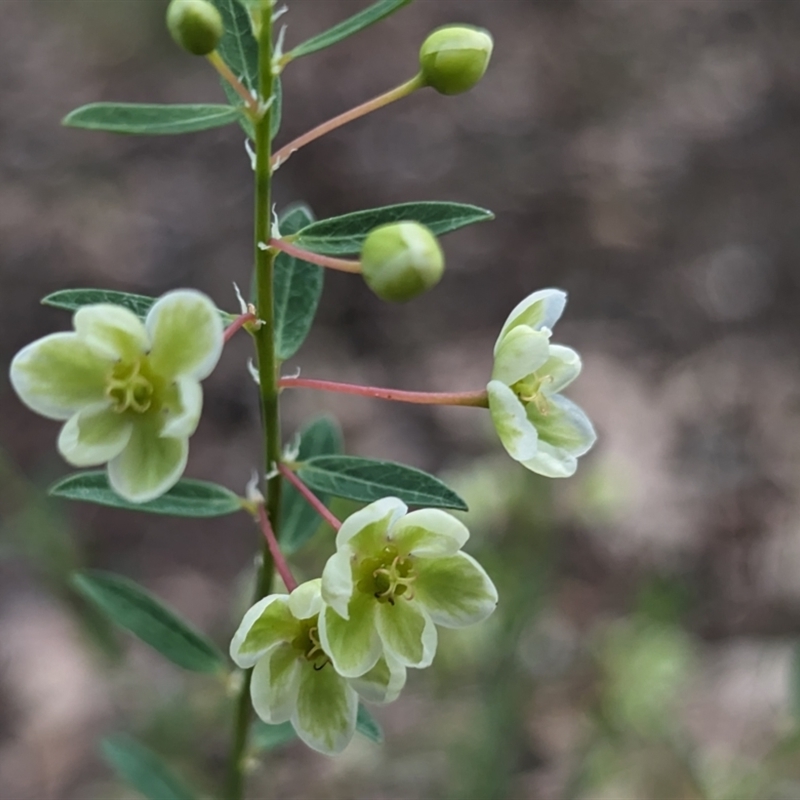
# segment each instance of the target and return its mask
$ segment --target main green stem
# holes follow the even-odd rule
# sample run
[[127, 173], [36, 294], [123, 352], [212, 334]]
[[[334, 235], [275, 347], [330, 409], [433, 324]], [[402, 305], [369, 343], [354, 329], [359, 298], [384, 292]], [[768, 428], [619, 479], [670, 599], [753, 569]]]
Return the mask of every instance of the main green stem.
[[[276, 250], [267, 246], [271, 237], [271, 190], [272, 168], [271, 117], [271, 104], [255, 123], [255, 237], [254, 244], [257, 317], [264, 322], [255, 334], [262, 416], [265, 436], [265, 459], [268, 478], [266, 510], [276, 537], [279, 533], [281, 475], [272, 468], [280, 463], [281, 453], [278, 377], [278, 363], [275, 350], [273, 291], [273, 278]], [[243, 800], [245, 762], [251, 717], [250, 687], [252, 671], [247, 670], [237, 698], [225, 800]], [[259, 82], [258, 91], [260, 102], [268, 102], [273, 95], [272, 52], [272, 3], [262, 0], [262, 24], [259, 36]], [[265, 542], [254, 598], [255, 602], [270, 593], [273, 571], [273, 559]]]

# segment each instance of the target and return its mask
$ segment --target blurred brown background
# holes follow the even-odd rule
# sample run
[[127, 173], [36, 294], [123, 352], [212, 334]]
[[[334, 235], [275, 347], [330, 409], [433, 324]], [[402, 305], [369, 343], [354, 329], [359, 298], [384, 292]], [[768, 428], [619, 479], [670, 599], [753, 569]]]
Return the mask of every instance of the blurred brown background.
[[[493, 340], [508, 312], [524, 294], [552, 284], [569, 290], [570, 302], [554, 338], [581, 350], [586, 369], [570, 393], [597, 423], [600, 441], [569, 482], [540, 481], [507, 459], [484, 413], [470, 409], [428, 409], [296, 392], [285, 396], [285, 431], [326, 409], [341, 419], [349, 452], [407, 462], [445, 476], [471, 503], [472, 548], [502, 588], [501, 610], [483, 627], [444, 636], [434, 670], [414, 674], [399, 702], [375, 712], [387, 732], [383, 747], [359, 739], [336, 761], [317, 756], [296, 743], [273, 751], [253, 774], [253, 798], [451, 798], [455, 800], [591, 798], [800, 798], [800, 758], [792, 715], [791, 657], [800, 628], [800, 80], [800, 3], [793, 0], [421, 0], [360, 36], [291, 65], [284, 75], [284, 124], [278, 143], [414, 74], [417, 48], [430, 28], [452, 20], [484, 25], [496, 38], [495, 58], [485, 80], [468, 95], [448, 99], [427, 91], [337, 132], [297, 154], [278, 174], [278, 203], [306, 199], [319, 217], [414, 199], [451, 199], [489, 207], [498, 219], [446, 237], [448, 271], [438, 289], [405, 307], [382, 304], [350, 275], [329, 274], [317, 326], [293, 363], [310, 376], [432, 390], [480, 388], [488, 378]], [[223, 98], [211, 68], [176, 49], [164, 29], [162, 0], [0, 0], [0, 344], [4, 376], [12, 354], [34, 338], [68, 326], [67, 314], [37, 305], [48, 291], [94, 285], [156, 295], [175, 286], [198, 286], [229, 311], [237, 308], [231, 281], [247, 286], [250, 266], [251, 176], [241, 134], [236, 127], [176, 138], [136, 139], [64, 129], [58, 122], [72, 108], [91, 101], [216, 102]], [[21, 407], [3, 376], [0, 389], [0, 799], [131, 798], [96, 755], [97, 736], [127, 729], [155, 748], [211, 796], [225, 761], [227, 713], [218, 687], [184, 675], [124, 636], [125, 664], [108, 665], [92, 623], [66, 588], [65, 577], [75, 564], [111, 569], [138, 579], [225, 645], [240, 611], [257, 534], [243, 516], [199, 523], [47, 502], [42, 490], [68, 468], [55, 453], [56, 426]], [[193, 443], [189, 474], [242, 489], [259, 459], [257, 408], [242, 335], [207, 384], [206, 414]], [[365, 6], [366, 0], [289, 0], [287, 41], [293, 44]], [[310, 577], [331, 550], [325, 531], [298, 561]]]

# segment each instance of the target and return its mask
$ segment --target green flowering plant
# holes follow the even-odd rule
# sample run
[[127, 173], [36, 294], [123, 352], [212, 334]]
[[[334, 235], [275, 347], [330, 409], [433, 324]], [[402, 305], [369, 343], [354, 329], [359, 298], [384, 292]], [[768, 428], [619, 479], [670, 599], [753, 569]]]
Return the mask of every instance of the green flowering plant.
[[391, 658], [407, 667], [423, 668], [432, 664], [438, 639], [434, 623], [447, 627], [462, 627], [482, 621], [491, 614], [497, 604], [497, 592], [490, 578], [475, 560], [460, 550], [470, 536], [467, 528], [453, 516], [439, 509], [422, 509], [408, 513], [407, 505], [397, 498], [388, 497], [375, 502], [349, 517], [339, 529], [336, 540], [337, 551], [327, 562], [322, 574], [322, 596], [326, 604], [319, 618], [320, 642], [339, 673], [354, 678], [370, 670], [381, 657]]
[[[319, 221], [302, 202], [274, 211], [272, 181], [281, 164], [306, 145], [334, 129], [428, 87], [450, 96], [472, 88], [485, 74], [493, 49], [489, 32], [462, 24], [435, 30], [422, 44], [416, 74], [400, 85], [325, 122], [275, 150], [282, 114], [281, 73], [295, 60], [329, 47], [409, 4], [412, 0], [379, 0], [338, 25], [287, 50], [275, 23], [283, 12], [272, 0], [171, 0], [165, 21], [171, 37], [186, 51], [203, 58], [220, 76], [227, 103], [174, 105], [94, 103], [71, 112], [63, 123], [88, 130], [140, 135], [176, 135], [237, 123], [242, 128], [252, 160], [255, 198], [252, 296], [234, 314], [219, 310], [211, 299], [193, 289], [175, 289], [159, 299], [102, 289], [62, 290], [42, 302], [73, 312], [73, 332], [53, 333], [25, 347], [11, 362], [10, 380], [20, 399], [36, 413], [63, 422], [57, 448], [66, 461], [79, 468], [108, 466], [67, 475], [49, 490], [55, 496], [130, 510], [196, 518], [248, 513], [260, 538], [252, 601], [231, 641], [228, 660], [214, 643], [132, 580], [92, 570], [74, 575], [74, 589], [115, 622], [183, 669], [223, 678], [233, 694], [230, 752], [220, 798], [242, 800], [256, 715], [266, 725], [288, 723], [306, 745], [329, 756], [343, 751], [358, 729], [374, 738], [379, 728], [362, 703], [389, 703], [399, 698], [410, 669], [423, 669], [434, 661], [439, 627], [460, 628], [485, 621], [499, 603], [496, 587], [484, 568], [464, 550], [469, 529], [448, 510], [468, 511], [466, 503], [437, 477], [403, 464], [346, 454], [338, 425], [327, 416], [312, 421], [287, 442], [280, 423], [286, 390], [309, 389], [400, 402], [487, 408], [504, 447], [525, 467], [553, 478], [570, 476], [596, 437], [586, 414], [559, 394], [581, 371], [576, 352], [550, 342], [552, 328], [564, 310], [565, 294], [552, 288], [533, 293], [516, 307], [500, 331], [489, 386], [470, 392], [421, 392], [281, 376], [281, 364], [297, 354], [312, 326], [328, 268], [359, 276], [382, 301], [405, 302], [441, 284], [445, 263], [438, 236], [493, 217], [485, 208], [450, 202], [414, 202], [352, 212]], [[190, 438], [202, 415], [202, 382], [216, 367], [227, 341], [242, 330], [251, 336], [263, 427], [263, 460], [243, 495], [218, 484], [184, 477]], [[106, 743], [112, 765], [137, 787], [178, 785], [158, 756], [139, 746]], [[290, 558], [308, 543], [322, 519], [336, 531], [335, 549], [318, 578], [297, 584]], [[363, 505], [342, 522], [326, 506], [331, 495]], [[183, 785], [173, 796], [193, 796]], [[276, 575], [287, 591], [275, 592]]]
[[552, 328], [563, 313], [567, 295], [559, 289], [545, 289], [532, 294], [519, 303], [503, 325], [494, 349], [495, 358], [492, 378], [487, 387], [490, 411], [501, 442], [511, 456], [532, 471], [548, 477], [569, 477], [577, 470], [577, 458], [590, 450], [597, 438], [592, 425], [583, 410], [559, 393], [579, 376], [582, 366], [580, 356], [571, 348], [550, 343]]
[[27, 346], [14, 357], [10, 369], [10, 381], [22, 401], [36, 412], [55, 420], [66, 420], [58, 438], [58, 451], [70, 464], [84, 468], [108, 462], [108, 479], [114, 491], [131, 502], [141, 503], [156, 498], [172, 488], [183, 474], [188, 456], [188, 440], [197, 427], [203, 406], [200, 382], [214, 370], [223, 348], [223, 323], [211, 299], [193, 290], [172, 291], [155, 302], [143, 322], [127, 308], [109, 304], [92, 304], [76, 310], [73, 320], [74, 332], [51, 334]]

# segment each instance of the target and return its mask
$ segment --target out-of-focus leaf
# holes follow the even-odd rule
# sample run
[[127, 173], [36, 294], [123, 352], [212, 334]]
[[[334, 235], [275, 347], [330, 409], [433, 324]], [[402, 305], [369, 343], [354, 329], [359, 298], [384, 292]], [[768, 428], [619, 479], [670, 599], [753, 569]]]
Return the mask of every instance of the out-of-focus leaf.
[[101, 571], [86, 571], [73, 574], [72, 584], [81, 595], [94, 604], [119, 626], [129, 631], [153, 648], [170, 661], [187, 670], [205, 673], [216, 673], [224, 669], [225, 661], [220, 651], [205, 637], [135, 582], [121, 576]]
[[104, 738], [101, 744], [101, 750], [104, 757], [121, 779], [149, 800], [195, 800], [195, 795], [170, 769], [159, 756], [130, 737], [121, 735]]

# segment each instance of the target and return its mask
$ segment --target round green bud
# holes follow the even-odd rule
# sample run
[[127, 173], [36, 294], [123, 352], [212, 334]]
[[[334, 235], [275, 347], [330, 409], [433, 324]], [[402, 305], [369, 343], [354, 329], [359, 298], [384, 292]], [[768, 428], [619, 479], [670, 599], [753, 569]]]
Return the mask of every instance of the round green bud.
[[426, 84], [445, 95], [455, 95], [471, 89], [483, 76], [488, 66], [493, 47], [493, 40], [489, 32], [481, 28], [465, 25], [452, 25], [435, 29], [425, 40], [420, 51], [420, 63], [422, 76]]
[[361, 264], [364, 280], [373, 292], [382, 299], [393, 302], [405, 302], [430, 289], [438, 283], [444, 271], [444, 256], [436, 237], [427, 227], [415, 222], [401, 222], [380, 226], [371, 231], [364, 242], [361, 254]]
[[168, 8], [166, 18], [168, 29], [175, 42], [191, 54], [202, 56], [213, 53], [224, 33], [222, 17], [216, 7], [207, 0], [172, 0]]

